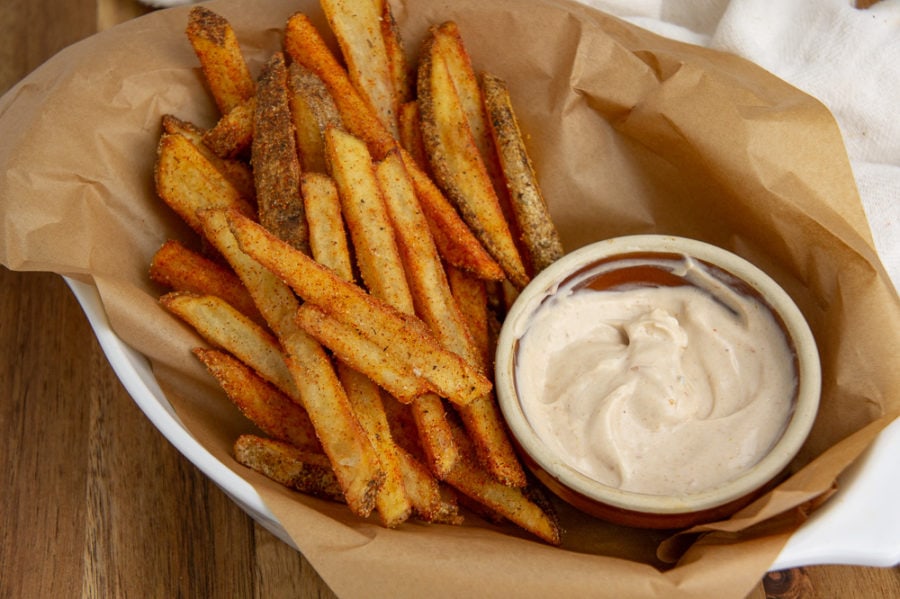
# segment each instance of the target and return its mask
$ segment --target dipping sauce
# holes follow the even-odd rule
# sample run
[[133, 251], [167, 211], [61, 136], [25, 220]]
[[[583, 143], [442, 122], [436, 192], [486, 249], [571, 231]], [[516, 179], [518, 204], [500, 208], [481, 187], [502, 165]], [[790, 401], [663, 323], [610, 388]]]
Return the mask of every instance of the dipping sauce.
[[790, 418], [797, 391], [796, 357], [778, 320], [754, 292], [722, 270], [685, 256], [670, 254], [634, 255], [596, 264], [567, 279], [546, 294], [517, 332], [518, 343], [515, 353], [515, 384], [524, 415], [542, 441], [563, 461], [598, 482], [627, 491], [655, 495], [686, 495], [706, 491], [736, 478], [764, 457], [780, 438]]

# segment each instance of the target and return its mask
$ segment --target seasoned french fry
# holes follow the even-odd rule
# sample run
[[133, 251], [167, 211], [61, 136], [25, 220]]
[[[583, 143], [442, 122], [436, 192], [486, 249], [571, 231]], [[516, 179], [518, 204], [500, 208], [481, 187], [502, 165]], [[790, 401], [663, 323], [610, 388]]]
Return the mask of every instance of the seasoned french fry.
[[236, 211], [228, 211], [228, 220], [240, 246], [245, 252], [285, 281], [300, 297], [359, 330], [363, 335], [382, 347], [393, 359], [417, 369], [420, 375], [438, 390], [438, 394], [457, 404], [464, 404], [492, 390], [492, 383], [474, 367], [456, 354], [443, 348], [421, 320], [400, 312], [356, 286], [337, 277], [333, 272], [275, 237], [259, 225]]
[[[244, 283], [270, 327], [275, 333], [285, 352], [287, 366], [299, 391], [299, 397], [311, 420], [325, 452], [332, 464], [349, 506], [356, 514], [366, 516], [374, 509], [376, 493], [384, 477], [379, 461], [369, 440], [354, 414], [329, 357], [317, 342], [296, 325], [294, 318], [299, 302], [287, 285], [272, 272], [241, 250], [232, 232], [226, 214], [219, 211], [202, 212], [205, 235], [226, 259]], [[306, 258], [305, 254], [280, 241], [282, 246]], [[262, 227], [248, 219], [258, 230], [265, 231]], [[275, 239], [270, 233], [266, 232], [267, 237]]]
[[382, 15], [372, 0], [321, 0], [320, 4], [340, 47], [350, 78], [357, 90], [368, 102], [381, 122], [392, 135], [396, 137], [398, 106], [391, 65], [382, 33]]
[[229, 159], [237, 158], [249, 153], [253, 137], [253, 116], [256, 109], [256, 100], [254, 96], [236, 106], [220, 118], [215, 125], [204, 133], [203, 138], [204, 144], [211, 149], [213, 153], [222, 158]]
[[419, 64], [417, 89], [422, 136], [432, 170], [438, 183], [454, 204], [475, 235], [503, 269], [507, 278], [518, 287], [524, 287], [529, 279], [492, 181], [477, 146], [443, 55], [444, 46], [435, 42], [434, 34], [426, 38]]
[[177, 291], [188, 291], [200, 294], [214, 295], [222, 298], [245, 315], [259, 323], [264, 322], [253, 300], [240, 280], [231, 270], [212, 260], [187, 248], [178, 240], [168, 240], [157, 251], [151, 260], [149, 275], [153, 281]]
[[311, 254], [316, 261], [332, 269], [341, 278], [347, 281], [353, 281], [353, 270], [349, 247], [337, 188], [333, 180], [327, 174], [316, 172], [307, 172], [301, 176], [301, 188], [309, 230]]
[[407, 169], [436, 244], [444, 260], [485, 280], [502, 280], [505, 275], [498, 263], [485, 249], [436, 185], [407, 152], [400, 151]]
[[480, 467], [469, 439], [459, 427], [454, 427], [455, 438], [460, 448], [460, 458], [445, 480], [457, 490], [553, 546], [560, 544], [560, 531], [558, 522], [554, 514], [529, 498], [527, 489], [508, 486], [497, 481], [485, 470]]
[[445, 63], [476, 146], [480, 154], [503, 207], [505, 187], [500, 171], [497, 153], [492, 140], [484, 105], [483, 93], [469, 55], [462, 38], [458, 25], [453, 21], [446, 21], [433, 28], [434, 44], [441, 47], [434, 51], [441, 56]]
[[557, 231], [551, 217], [525, 144], [512, 106], [506, 82], [492, 74], [482, 74], [482, 81], [486, 108], [488, 112], [490, 132], [497, 148], [504, 178], [509, 189], [513, 215], [517, 223], [534, 273], [539, 272], [563, 255], [564, 251]]
[[234, 207], [246, 215], [253, 215], [255, 211], [230, 182], [210, 163], [190, 140], [181, 134], [164, 133], [160, 138], [154, 173], [157, 193], [191, 228], [198, 232], [203, 230], [197, 215], [198, 210]]
[[295, 383], [285, 364], [285, 359], [278, 341], [265, 329], [242, 314], [222, 299], [212, 295], [200, 295], [188, 292], [170, 292], [160, 297], [160, 303], [168, 310], [183, 320], [211, 345], [226, 350], [251, 367], [265, 379], [291, 397], [298, 397], [298, 392]]
[[255, 88], [254, 82], [244, 59], [233, 28], [225, 18], [205, 7], [197, 6], [191, 10], [186, 31], [187, 36], [198, 58], [207, 83], [215, 102], [222, 114], [226, 114], [238, 105], [252, 96]]
[[300, 193], [300, 167], [288, 98], [287, 69], [282, 53], [275, 53], [267, 63], [258, 83], [254, 116], [254, 130], [251, 148], [251, 162], [254, 174], [260, 223], [277, 236], [301, 251], [308, 252], [308, 230]]
[[228, 158], [223, 158], [216, 154], [204, 141], [205, 131], [192, 123], [179, 119], [173, 115], [164, 115], [162, 119], [163, 131], [173, 134], [181, 134], [191, 141], [205, 158], [232, 184], [241, 196], [251, 201], [255, 199], [255, 191], [252, 172], [247, 164], [241, 161]]
[[355, 251], [357, 262], [362, 279], [370, 293], [402, 311], [412, 314], [412, 301], [406, 281], [406, 277], [394, 238], [393, 228], [388, 218], [370, 154], [364, 142], [346, 132], [336, 129], [329, 129], [326, 133], [326, 152], [332, 176], [338, 188], [342, 211]]
[[403, 473], [397, 446], [393, 441], [383, 407], [381, 389], [366, 376], [351, 368], [344, 363], [338, 362], [337, 366], [338, 374], [355, 412], [374, 447], [385, 473], [384, 481], [376, 497], [376, 507], [384, 525], [392, 528], [407, 520], [412, 513], [413, 506], [405, 488]]
[[404, 403], [412, 402], [418, 397], [432, 391], [432, 386], [422, 377], [417, 375], [412, 367], [407, 363], [397, 361], [385, 352], [383, 348], [366, 337], [355, 328], [334, 317], [314, 304], [307, 302], [298, 308], [295, 315], [298, 326], [331, 350], [340, 360], [365, 373], [381, 387]]
[[376, 8], [381, 16], [381, 28], [387, 54], [397, 105], [401, 105], [413, 99], [414, 93], [414, 83], [401, 32], [394, 16], [390, 0], [375, 0]]
[[195, 348], [192, 352], [206, 367], [241, 413], [268, 435], [291, 444], [302, 450], [321, 453], [322, 449], [308, 416], [303, 408], [295, 401], [269, 384], [245, 364], [229, 354], [215, 349]]
[[493, 358], [490, 339], [488, 299], [485, 282], [474, 277], [469, 274], [454, 267], [447, 265], [445, 269], [451, 292], [462, 314], [475, 346], [482, 358], [484, 371], [489, 372], [493, 370]]
[[423, 171], [428, 172], [429, 167], [419, 124], [419, 115], [418, 104], [414, 99], [401, 105], [399, 119], [399, 137], [400, 145]]
[[[377, 167], [378, 179], [384, 192], [384, 198], [397, 234], [397, 241], [402, 253], [417, 312], [430, 327], [445, 347], [480, 367], [484, 366], [484, 354], [473, 341], [468, 327], [451, 291], [444, 269], [417, 202], [413, 187], [407, 175], [399, 152], [391, 152]], [[463, 406], [457, 406], [468, 431], [472, 435], [479, 457], [493, 475], [506, 484], [520, 486], [525, 485], [525, 475], [508, 437], [504, 423], [492, 395], [486, 394]]]
[[345, 498], [342, 489], [330, 465], [328, 458], [323, 454], [303, 450], [285, 442], [261, 437], [245, 433], [237, 439], [234, 445], [235, 459], [243, 465], [289, 488], [306, 494], [344, 504]]
[[366, 141], [374, 155], [378, 157], [396, 144], [390, 131], [379, 119], [367, 102], [353, 84], [347, 72], [335, 57], [317, 29], [304, 13], [296, 13], [287, 20], [283, 42], [286, 54], [294, 61], [302, 65], [317, 75], [327, 86], [339, 110], [344, 126], [349, 132]]
[[330, 127], [342, 127], [342, 121], [335, 102], [327, 88], [317, 75], [297, 62], [292, 62], [288, 68], [288, 85], [290, 93], [289, 97], [298, 151], [300, 155], [302, 171], [307, 172], [327, 173], [327, 168], [324, 152], [324, 132]]

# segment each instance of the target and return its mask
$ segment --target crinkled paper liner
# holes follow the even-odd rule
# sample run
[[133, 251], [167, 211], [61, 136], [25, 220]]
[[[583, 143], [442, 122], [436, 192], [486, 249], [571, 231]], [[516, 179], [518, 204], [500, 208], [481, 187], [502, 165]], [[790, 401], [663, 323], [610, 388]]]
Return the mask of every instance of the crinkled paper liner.
[[[824, 106], [759, 68], [735, 57], [667, 40], [583, 6], [561, 0], [418, 0], [393, 4], [412, 57], [429, 25], [450, 19], [458, 22], [476, 68], [506, 78], [552, 213], [567, 250], [616, 235], [656, 232], [687, 236], [718, 244], [751, 260], [781, 283], [805, 313], [819, 345], [824, 374], [821, 410], [812, 433], [785, 483], [728, 521], [684, 532], [631, 530], [600, 522], [559, 504], [564, 533], [563, 548], [548, 547], [515, 528], [493, 526], [470, 514], [462, 527], [408, 523], [393, 531], [354, 517], [344, 508], [292, 493], [234, 463], [229, 451], [237, 434], [251, 429], [187, 352], [200, 341], [156, 304], [161, 291], [146, 278], [149, 259], [166, 238], [192, 239], [190, 231], [154, 196], [152, 170], [162, 114], [169, 113], [207, 127], [217, 118], [184, 32], [189, 6], [159, 11], [109, 30], [62, 51], [0, 99], [0, 209], [3, 215], [0, 259], [10, 269], [51, 271], [94, 282], [117, 335], [149, 358], [170, 401], [193, 435], [225, 464], [250, 481], [294, 541], [335, 592], [344, 597], [471, 596], [577, 596], [600, 592], [617, 597], [744, 596], [752, 590], [806, 514], [830, 495], [840, 474], [867, 446], [900, 407], [900, 373], [894, 361], [900, 342], [900, 304], [875, 252], [837, 125]], [[208, 5], [232, 22], [254, 73], [279, 45], [287, 16], [302, 9], [325, 27], [316, 2], [276, 0], [251, 3], [223, 0]]]

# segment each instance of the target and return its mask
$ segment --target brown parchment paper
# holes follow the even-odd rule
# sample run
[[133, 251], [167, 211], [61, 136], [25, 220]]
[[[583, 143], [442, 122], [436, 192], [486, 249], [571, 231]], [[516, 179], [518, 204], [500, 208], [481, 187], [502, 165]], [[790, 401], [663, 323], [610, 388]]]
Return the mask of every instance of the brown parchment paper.
[[[0, 261], [10, 269], [52, 271], [95, 283], [116, 334], [148, 357], [172, 404], [193, 435], [217, 457], [252, 483], [297, 545], [334, 590], [343, 597], [492, 596], [743, 597], [753, 589], [796, 526], [832, 492], [840, 475], [900, 409], [900, 375], [895, 358], [900, 342], [900, 303], [876, 255], [836, 123], [822, 105], [766, 72], [737, 58], [667, 40], [566, 0], [394, 0], [395, 11], [412, 57], [429, 24], [456, 19], [477, 68], [506, 78], [553, 216], [568, 250], [614, 235], [657, 232], [688, 236], [719, 244], [750, 259], [781, 283], [804, 311], [819, 344], [824, 373], [822, 405], [814, 430], [785, 483], [728, 521], [690, 531], [640, 531], [608, 525], [559, 505], [564, 534], [563, 548], [548, 547], [513, 528], [492, 526], [471, 515], [461, 528], [408, 523], [393, 531], [353, 517], [345, 509], [290, 492], [240, 467], [230, 457], [231, 443], [248, 427], [188, 352], [199, 340], [156, 305], [160, 291], [145, 276], [151, 255], [168, 238], [193, 239], [186, 227], [155, 197], [151, 173], [162, 114], [169, 113], [208, 127], [217, 117], [184, 34], [188, 7], [156, 12], [97, 35], [59, 53], [0, 99]], [[281, 42], [282, 27], [290, 13], [303, 9], [322, 27], [322, 14], [314, 0], [219, 1], [209, 4], [233, 23], [254, 74]]]

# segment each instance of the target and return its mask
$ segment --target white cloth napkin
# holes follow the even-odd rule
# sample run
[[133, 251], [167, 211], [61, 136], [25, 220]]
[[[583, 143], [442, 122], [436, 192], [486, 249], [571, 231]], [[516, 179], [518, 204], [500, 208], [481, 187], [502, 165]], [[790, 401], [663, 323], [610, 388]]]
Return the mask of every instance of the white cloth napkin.
[[644, 0], [580, 0], [587, 4], [666, 37], [736, 54], [759, 65], [819, 100], [831, 110], [841, 129], [858, 188], [878, 252], [896, 288], [900, 290], [900, 0], [882, 0], [868, 9], [856, 9], [851, 0]]

